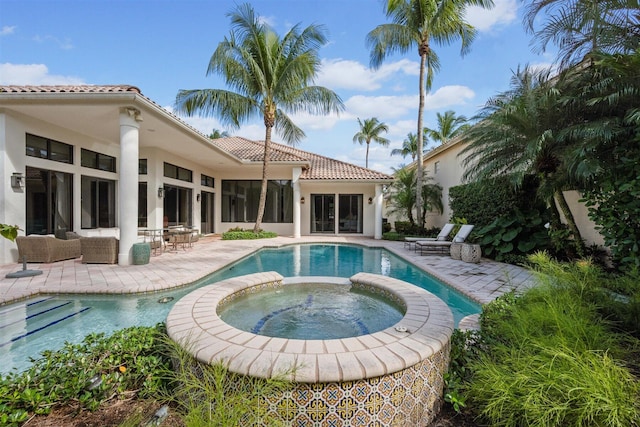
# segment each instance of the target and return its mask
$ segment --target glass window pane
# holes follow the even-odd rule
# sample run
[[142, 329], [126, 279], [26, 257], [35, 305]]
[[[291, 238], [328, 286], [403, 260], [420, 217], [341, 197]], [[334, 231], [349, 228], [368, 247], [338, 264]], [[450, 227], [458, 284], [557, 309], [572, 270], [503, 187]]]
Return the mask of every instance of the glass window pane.
[[114, 172], [116, 171], [115, 164], [115, 158], [107, 155], [99, 154], [98, 157], [98, 161], [99, 163], [97, 168], [104, 171]]
[[96, 169], [97, 167], [97, 157], [95, 152], [88, 150], [82, 149], [81, 152], [81, 166]]
[[28, 156], [41, 158], [48, 159], [48, 145], [46, 139], [38, 136], [27, 134], [26, 137], [26, 155]]
[[178, 168], [178, 179], [182, 180], [183, 181], [192, 182], [192, 172], [189, 170], [182, 168]]
[[50, 160], [66, 163], [73, 163], [73, 153], [72, 146], [67, 144], [55, 141], [50, 141]]
[[147, 159], [139, 159], [139, 174], [141, 175], [145, 175], [148, 173], [147, 164]]

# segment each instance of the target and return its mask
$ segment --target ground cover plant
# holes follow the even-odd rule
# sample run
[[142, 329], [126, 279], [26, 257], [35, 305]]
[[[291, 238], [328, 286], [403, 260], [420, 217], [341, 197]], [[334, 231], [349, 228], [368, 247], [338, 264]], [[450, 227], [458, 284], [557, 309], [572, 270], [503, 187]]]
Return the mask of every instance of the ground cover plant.
[[230, 229], [222, 234], [222, 240], [246, 240], [255, 239], [272, 238], [277, 237], [277, 233], [261, 230], [256, 231], [250, 230], [245, 230], [239, 227]]
[[461, 385], [449, 386], [448, 392], [455, 392], [451, 399], [466, 404], [479, 417], [480, 423], [495, 426], [638, 426], [640, 422], [640, 383], [638, 379], [638, 340], [631, 335], [638, 330], [624, 328], [632, 322], [621, 323], [629, 311], [608, 309], [610, 302], [621, 297], [607, 288], [617, 287], [637, 296], [637, 285], [630, 285], [631, 279], [609, 278], [587, 260], [566, 265], [553, 261], [545, 254], [537, 254], [530, 258], [538, 277], [538, 285], [521, 295], [508, 294], [486, 306], [481, 317], [481, 334], [451, 352], [459, 362], [452, 362], [453, 376]]

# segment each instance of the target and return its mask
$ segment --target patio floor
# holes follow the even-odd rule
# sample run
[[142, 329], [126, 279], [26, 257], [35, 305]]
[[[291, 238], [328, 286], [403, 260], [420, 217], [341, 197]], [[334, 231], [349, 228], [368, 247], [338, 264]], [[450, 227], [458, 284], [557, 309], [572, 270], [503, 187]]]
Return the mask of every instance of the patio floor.
[[403, 242], [398, 242], [358, 237], [306, 236], [300, 238], [282, 237], [271, 239], [224, 241], [216, 237], [206, 237], [195, 243], [192, 248], [151, 256], [150, 264], [125, 266], [98, 264], [82, 264], [80, 259], [70, 260], [48, 264], [28, 264], [29, 269], [43, 270], [43, 275], [14, 279], [5, 278], [6, 274], [22, 269], [22, 263], [0, 265], [0, 305], [41, 293], [111, 293], [115, 294], [158, 291], [189, 284], [265, 246], [277, 246], [298, 243], [329, 242], [334, 243], [354, 243], [366, 246], [383, 247], [425, 270], [476, 301], [484, 304], [513, 289], [523, 289], [533, 284], [531, 273], [522, 268], [485, 259], [477, 264], [454, 260], [447, 255], [421, 255], [405, 248]]

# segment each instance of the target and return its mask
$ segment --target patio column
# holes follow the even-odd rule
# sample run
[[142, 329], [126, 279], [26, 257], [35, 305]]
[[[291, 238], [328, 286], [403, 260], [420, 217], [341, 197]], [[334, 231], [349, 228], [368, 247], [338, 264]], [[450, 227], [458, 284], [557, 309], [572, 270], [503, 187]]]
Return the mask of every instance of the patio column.
[[129, 107], [120, 109], [120, 152], [119, 193], [119, 233], [118, 265], [130, 265], [132, 261], [131, 250], [133, 245], [137, 240], [138, 192], [139, 133], [139, 128], [142, 121], [141, 112], [137, 109]]
[[382, 184], [376, 184], [375, 186], [374, 209], [375, 213], [374, 218], [374, 239], [378, 239], [378, 240], [382, 238], [382, 209], [383, 199]]
[[292, 183], [293, 181], [293, 237], [298, 239], [301, 235], [301, 231], [300, 219], [301, 215], [300, 192], [300, 185], [299, 178], [302, 172], [302, 169], [296, 166], [293, 170]]

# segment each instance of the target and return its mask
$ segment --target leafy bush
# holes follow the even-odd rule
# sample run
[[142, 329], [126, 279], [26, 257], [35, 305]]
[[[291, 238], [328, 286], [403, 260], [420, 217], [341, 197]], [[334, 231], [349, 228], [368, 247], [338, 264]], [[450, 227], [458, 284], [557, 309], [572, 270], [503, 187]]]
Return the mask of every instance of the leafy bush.
[[539, 284], [518, 297], [512, 293], [485, 306], [481, 317], [482, 335], [480, 344], [483, 350], [470, 364], [473, 375], [468, 387], [468, 396], [487, 423], [498, 426], [637, 426], [640, 419], [640, 384], [621, 360], [633, 360], [627, 349], [637, 347], [637, 342], [628, 337], [613, 333], [592, 300], [597, 294], [602, 277], [597, 269], [587, 262], [565, 265], [554, 262], [545, 254], [537, 254], [530, 259], [536, 267]]
[[236, 227], [227, 231], [222, 234], [222, 240], [246, 240], [257, 239], [272, 238], [277, 237], [277, 233], [260, 230], [256, 233], [253, 232], [253, 230], [244, 230], [240, 227]]
[[498, 217], [490, 224], [478, 230], [477, 235], [485, 256], [501, 261], [508, 255], [513, 256], [525, 255], [534, 251], [547, 249], [549, 242], [549, 236], [543, 225], [544, 217], [542, 213], [534, 209], [524, 213], [517, 209], [508, 216]]
[[536, 193], [537, 181], [533, 176], [525, 179], [521, 188], [514, 190], [509, 175], [491, 180], [483, 181], [452, 187], [449, 194], [453, 217], [465, 218], [468, 224], [475, 224], [474, 235], [478, 236], [485, 256], [499, 260], [505, 260], [505, 256], [510, 255], [521, 256], [537, 250], [543, 250], [549, 247], [549, 235], [543, 225], [549, 221], [547, 210], [544, 204], [530, 195]]
[[640, 268], [640, 164], [637, 159], [640, 154], [640, 149], [634, 153], [622, 150], [607, 170], [603, 170], [602, 176], [598, 178], [599, 188], [584, 193], [584, 200], [589, 212], [589, 216], [596, 224], [596, 228], [604, 238], [605, 245], [610, 248], [614, 260], [621, 264], [623, 269]]
[[65, 343], [64, 347], [57, 351], [45, 351], [39, 359], [33, 361], [33, 365], [27, 370], [21, 373], [11, 373], [0, 379], [0, 425], [6, 426], [18, 425], [27, 419], [30, 414], [47, 414], [54, 407], [72, 402], [82, 408], [96, 410], [102, 403], [116, 396], [129, 397], [137, 395], [144, 398], [155, 395], [163, 385], [163, 374], [170, 364], [169, 359], [163, 353], [164, 326], [159, 325], [155, 327], [132, 327], [115, 332], [109, 337], [99, 334], [88, 335], [80, 344]]

